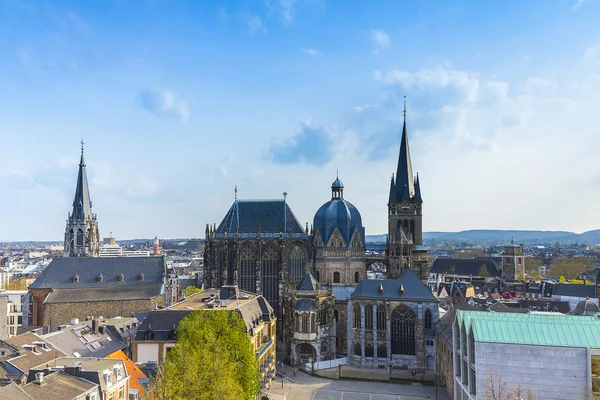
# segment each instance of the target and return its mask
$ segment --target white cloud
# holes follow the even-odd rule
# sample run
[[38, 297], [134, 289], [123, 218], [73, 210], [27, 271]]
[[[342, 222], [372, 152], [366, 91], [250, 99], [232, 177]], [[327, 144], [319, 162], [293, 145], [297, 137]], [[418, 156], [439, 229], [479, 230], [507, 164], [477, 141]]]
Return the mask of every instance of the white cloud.
[[573, 6], [572, 9], [573, 11], [577, 10], [584, 4], [586, 0], [576, 0], [576, 2]]
[[371, 32], [371, 37], [374, 43], [376, 48], [375, 51], [384, 50], [389, 49], [391, 42], [390, 44], [390, 39], [386, 31], [379, 29], [372, 29]]
[[170, 118], [175, 118], [184, 121], [189, 118], [190, 112], [187, 104], [176, 96], [172, 91], [154, 88], [152, 89], [142, 90], [136, 98], [137, 104], [142, 108], [159, 116]]
[[305, 48], [301, 50], [305, 53], [313, 57], [321, 54], [321, 52], [313, 48]]
[[266, 32], [266, 28], [263, 24], [262, 19], [257, 15], [251, 15], [247, 17], [246, 21], [249, 33], [253, 35], [258, 32]]

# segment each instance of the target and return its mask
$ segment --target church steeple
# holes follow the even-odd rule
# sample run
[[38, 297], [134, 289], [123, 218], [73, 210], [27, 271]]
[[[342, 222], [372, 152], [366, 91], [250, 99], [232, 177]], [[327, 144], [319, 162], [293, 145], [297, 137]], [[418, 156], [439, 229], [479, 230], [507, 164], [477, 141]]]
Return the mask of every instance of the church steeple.
[[72, 206], [72, 211], [69, 215], [66, 225], [64, 247], [64, 257], [99, 256], [99, 233], [96, 215], [92, 213], [92, 205], [89, 190], [86, 171], [86, 165], [84, 159], [83, 139], [81, 145], [81, 153], [78, 176], [74, 198]]
[[415, 192], [415, 188], [408, 139], [406, 125], [406, 98], [405, 96], [404, 109], [404, 118], [401, 142], [396, 175], [395, 187], [396, 201], [405, 200], [414, 196]]

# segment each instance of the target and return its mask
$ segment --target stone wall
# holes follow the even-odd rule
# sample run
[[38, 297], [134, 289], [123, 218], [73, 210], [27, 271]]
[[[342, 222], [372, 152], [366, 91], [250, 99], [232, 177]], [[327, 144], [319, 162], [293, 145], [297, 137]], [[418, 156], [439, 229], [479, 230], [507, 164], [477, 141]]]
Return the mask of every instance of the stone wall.
[[438, 386], [445, 386], [449, 394], [454, 393], [453, 355], [453, 350], [451, 344], [447, 341], [438, 333], [436, 340], [436, 370], [438, 374]]
[[164, 296], [160, 295], [150, 299], [136, 300], [119, 300], [95, 302], [82, 302], [70, 303], [44, 304], [45, 309], [43, 315], [43, 325], [49, 325], [52, 331], [56, 330], [59, 325], [68, 324], [72, 319], [77, 318], [84, 320], [90, 316], [103, 316], [107, 317], [124, 316], [130, 316], [134, 313], [147, 312], [154, 310], [158, 306], [164, 306]]
[[477, 380], [477, 394], [485, 394], [486, 386], [486, 381], [490, 373], [496, 377], [500, 375], [510, 388], [514, 388], [520, 384], [524, 390], [529, 389], [533, 390], [539, 399], [570, 400], [588, 399], [588, 389], [589, 357], [586, 349], [543, 346], [485, 343], [475, 342]]

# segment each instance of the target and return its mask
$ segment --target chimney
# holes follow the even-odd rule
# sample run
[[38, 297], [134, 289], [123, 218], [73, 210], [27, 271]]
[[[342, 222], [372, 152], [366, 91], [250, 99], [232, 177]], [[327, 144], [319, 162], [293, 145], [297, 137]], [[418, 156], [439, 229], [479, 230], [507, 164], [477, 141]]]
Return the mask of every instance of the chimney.
[[35, 378], [34, 383], [40, 386], [42, 386], [44, 383], [44, 373], [42, 372], [38, 372], [35, 374]]
[[92, 324], [92, 330], [96, 333], [98, 333], [99, 329], [99, 320], [95, 318], [91, 320]]
[[77, 377], [80, 377], [81, 375], [82, 363], [78, 362], [69, 365], [65, 365], [64, 368], [64, 372], [69, 375]]

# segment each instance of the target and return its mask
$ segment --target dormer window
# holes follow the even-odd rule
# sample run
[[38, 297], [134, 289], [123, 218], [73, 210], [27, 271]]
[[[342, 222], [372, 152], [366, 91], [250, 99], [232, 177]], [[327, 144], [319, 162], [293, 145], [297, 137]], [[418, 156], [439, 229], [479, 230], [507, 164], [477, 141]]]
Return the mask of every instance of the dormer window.
[[154, 333], [149, 327], [149, 329], [145, 331], [144, 335], [144, 339], [147, 340], [153, 340], [154, 338]]
[[74, 283], [78, 283], [79, 282], [79, 278], [78, 274], [75, 274], [72, 278], [72, 282]]
[[100, 274], [96, 277], [96, 281], [98, 282], [102, 282], [103, 280], [103, 276], [104, 275]]
[[120, 282], [124, 281], [124, 276], [121, 272], [117, 277], [117, 280]]

